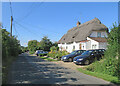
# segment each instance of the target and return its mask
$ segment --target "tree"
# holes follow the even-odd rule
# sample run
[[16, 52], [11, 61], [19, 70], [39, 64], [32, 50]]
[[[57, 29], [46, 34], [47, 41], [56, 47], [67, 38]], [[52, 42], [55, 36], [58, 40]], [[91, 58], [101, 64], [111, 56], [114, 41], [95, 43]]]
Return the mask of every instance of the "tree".
[[47, 38], [49, 37], [44, 36], [40, 42], [39, 45], [40, 48], [45, 51], [49, 51], [51, 46], [52, 46], [52, 41], [51, 43], [50, 39]]
[[59, 49], [59, 47], [54, 46], [53, 45], [50, 49], [51, 52], [56, 51], [60, 50]]
[[119, 53], [120, 46], [119, 42], [120, 34], [119, 36], [120, 32], [120, 31], [117, 25], [113, 25], [113, 28], [111, 30], [109, 35], [108, 36], [108, 48], [105, 53], [106, 62], [104, 64], [104, 68], [106, 65], [106, 70], [105, 71], [109, 74], [113, 74], [111, 75], [118, 76], [119, 75], [120, 76], [119, 74], [120, 70], [120, 65], [118, 64], [120, 64], [118, 60], [119, 55], [120, 51]]
[[55, 42], [51, 45], [57, 47], [58, 47], [58, 43], [56, 42]]
[[21, 51], [20, 44], [16, 37], [14, 36], [10, 37], [10, 33], [5, 30], [7, 29], [1, 29], [2, 35], [2, 57], [6, 58], [10, 56], [17, 56], [20, 52]]
[[28, 42], [28, 49], [31, 54], [32, 54], [37, 50], [38, 46], [38, 41], [36, 40], [32, 40]]
[[21, 49], [23, 53], [27, 51], [28, 51], [28, 47], [21, 46]]
[[117, 25], [113, 25], [113, 28], [111, 30], [109, 35], [108, 33], [108, 46], [107, 53], [110, 53], [106, 56], [112, 58], [118, 57], [118, 50], [120, 46], [119, 43], [119, 41], [118, 41], [120, 37], [119, 32], [120, 34], [120, 32]]

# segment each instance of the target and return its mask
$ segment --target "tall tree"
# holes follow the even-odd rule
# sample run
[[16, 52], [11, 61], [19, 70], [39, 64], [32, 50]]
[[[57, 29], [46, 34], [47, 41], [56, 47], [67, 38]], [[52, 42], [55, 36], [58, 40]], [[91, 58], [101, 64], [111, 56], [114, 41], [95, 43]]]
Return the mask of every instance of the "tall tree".
[[49, 37], [44, 36], [40, 42], [39, 45], [40, 48], [45, 51], [49, 51], [51, 46], [52, 46], [52, 41], [51, 43], [50, 39], [47, 38]]
[[56, 47], [58, 47], [58, 43], [56, 42], [55, 41], [52, 45]]
[[120, 59], [119, 55], [120, 51], [119, 53], [120, 46], [119, 41], [120, 35], [120, 31], [117, 25], [113, 25], [113, 28], [111, 30], [109, 35], [108, 36], [108, 48], [105, 53], [106, 61], [105, 65], [103, 66], [106, 66], [106, 71], [108, 71], [110, 75], [111, 74], [113, 73], [115, 75], [120, 77], [120, 72], [119, 74], [120, 70], [120, 66], [119, 57]]
[[33, 53], [37, 50], [38, 46], [38, 41], [36, 40], [32, 40], [28, 42], [28, 48], [31, 53]]
[[5, 30], [7, 29], [1, 29], [2, 35], [2, 55], [5, 59], [5, 57], [13, 56], [17, 56], [19, 53], [21, 49], [20, 48], [20, 43], [19, 42], [15, 36], [10, 37], [10, 33]]
[[112, 58], [115, 58], [116, 57], [117, 59], [118, 55], [118, 50], [120, 46], [118, 39], [120, 38], [119, 32], [120, 34], [120, 32], [117, 25], [113, 25], [113, 28], [111, 30], [109, 35], [108, 36], [108, 47], [107, 52], [110, 54], [106, 56]]

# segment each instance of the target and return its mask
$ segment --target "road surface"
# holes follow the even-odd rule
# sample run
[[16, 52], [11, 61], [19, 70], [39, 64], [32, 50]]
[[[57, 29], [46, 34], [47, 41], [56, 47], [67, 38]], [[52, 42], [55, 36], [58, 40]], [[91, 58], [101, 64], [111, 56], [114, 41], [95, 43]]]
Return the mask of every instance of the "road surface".
[[110, 84], [110, 82], [91, 76], [81, 73], [79, 71], [71, 69], [72, 68], [65, 67], [59, 64], [52, 62], [47, 61], [40, 59], [39, 59], [34, 56], [29, 56], [28, 54], [24, 54], [21, 56], [19, 56], [17, 60], [12, 64], [11, 69], [8, 75], [8, 84], [80, 84], [78, 85], [83, 84]]

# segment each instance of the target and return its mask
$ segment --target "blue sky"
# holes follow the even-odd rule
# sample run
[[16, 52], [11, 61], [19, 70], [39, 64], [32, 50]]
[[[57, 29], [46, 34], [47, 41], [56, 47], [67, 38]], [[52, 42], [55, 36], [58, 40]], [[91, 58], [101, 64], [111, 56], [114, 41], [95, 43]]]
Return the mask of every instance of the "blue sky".
[[[40, 41], [43, 36], [48, 36], [49, 39], [51, 39], [51, 41], [57, 41], [71, 28], [76, 26], [77, 21], [79, 21], [82, 23], [84, 23], [95, 18], [96, 17], [105, 25], [109, 28], [113, 25], [112, 24], [118, 21], [118, 3], [116, 2], [75, 2], [12, 2], [13, 20], [13, 35], [14, 35], [18, 36], [18, 40], [20, 40], [21, 45], [26, 46], [29, 40], [36, 40]], [[10, 4], [9, 2], [5, 2], [3, 3], [2, 4], [2, 19], [3, 27], [6, 28], [10, 33], [10, 18], [11, 14], [10, 9]]]

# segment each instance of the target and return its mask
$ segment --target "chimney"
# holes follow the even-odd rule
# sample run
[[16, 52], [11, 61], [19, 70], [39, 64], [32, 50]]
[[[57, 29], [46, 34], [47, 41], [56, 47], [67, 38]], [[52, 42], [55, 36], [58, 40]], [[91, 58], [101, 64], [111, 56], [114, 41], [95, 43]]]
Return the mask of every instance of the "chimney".
[[81, 24], [78, 20], [77, 25], [78, 26]]

